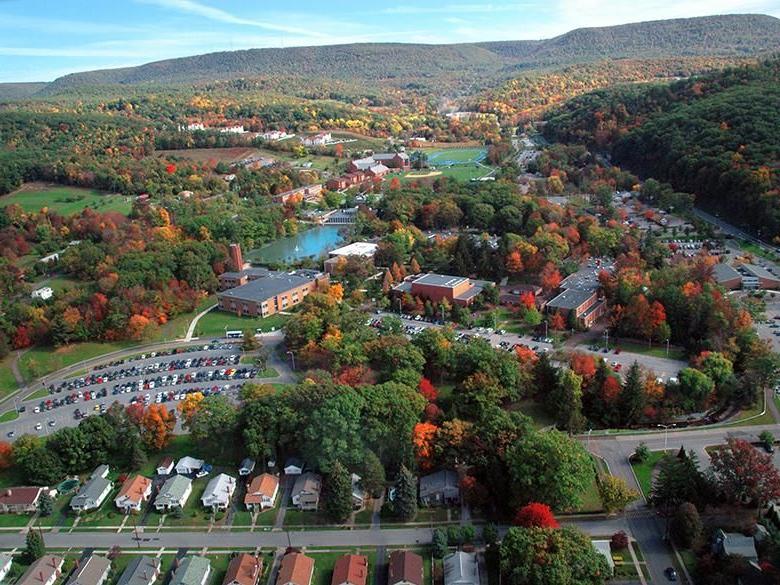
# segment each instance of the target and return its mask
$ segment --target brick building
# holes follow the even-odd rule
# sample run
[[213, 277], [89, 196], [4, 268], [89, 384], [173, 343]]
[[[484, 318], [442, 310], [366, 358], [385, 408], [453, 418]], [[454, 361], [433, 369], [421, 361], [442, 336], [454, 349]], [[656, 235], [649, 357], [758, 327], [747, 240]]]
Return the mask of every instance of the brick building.
[[574, 318], [578, 320], [582, 326], [589, 328], [606, 312], [607, 306], [603, 300], [599, 300], [597, 290], [577, 289], [568, 289], [563, 291], [546, 304], [547, 312], [554, 313], [558, 312], [568, 320], [570, 313], [574, 313]]
[[456, 304], [462, 306], [469, 306], [488, 284], [493, 284], [486, 281], [473, 280], [465, 277], [428, 273], [410, 277], [392, 288], [393, 294], [397, 296], [408, 294], [428, 300], [435, 304], [445, 299], [451, 304]]
[[719, 285], [729, 290], [736, 290], [742, 287], [742, 275], [734, 268], [724, 263], [718, 263], [713, 268], [712, 278]]
[[288, 309], [298, 304], [311, 292], [329, 286], [329, 275], [315, 270], [298, 270], [290, 272], [280, 272], [263, 269], [248, 269], [239, 274], [239, 283], [245, 277], [244, 273], [252, 273], [251, 278], [246, 274], [247, 282], [217, 293], [219, 309], [243, 316], [260, 316], [265, 317]]
[[279, 203], [283, 204], [288, 202], [292, 198], [300, 198], [300, 200], [310, 203], [319, 203], [322, 198], [323, 184], [313, 184], [286, 191], [285, 192], [272, 195], [272, 201], [275, 203]]

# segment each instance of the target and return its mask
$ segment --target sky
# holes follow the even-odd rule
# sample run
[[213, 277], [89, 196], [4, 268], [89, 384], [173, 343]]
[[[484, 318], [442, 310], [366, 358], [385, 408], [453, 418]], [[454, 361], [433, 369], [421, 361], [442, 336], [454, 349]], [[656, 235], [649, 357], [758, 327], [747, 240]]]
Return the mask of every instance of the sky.
[[0, 82], [47, 81], [71, 72], [136, 65], [157, 60], [227, 50], [369, 42], [443, 43], [550, 38], [578, 27], [605, 26], [639, 21], [733, 13], [762, 13], [780, 17], [780, 0], [489, 0], [387, 0], [383, 2], [345, 0], [0, 0]]

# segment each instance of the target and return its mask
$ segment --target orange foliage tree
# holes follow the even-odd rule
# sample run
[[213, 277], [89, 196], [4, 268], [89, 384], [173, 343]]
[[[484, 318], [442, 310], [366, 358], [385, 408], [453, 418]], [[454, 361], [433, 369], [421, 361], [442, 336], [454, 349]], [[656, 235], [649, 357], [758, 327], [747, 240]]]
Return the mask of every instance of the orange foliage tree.
[[433, 447], [433, 443], [437, 435], [439, 429], [436, 425], [429, 422], [416, 423], [413, 432], [413, 443], [420, 468], [426, 470], [432, 468]]
[[142, 437], [146, 445], [151, 449], [159, 451], [165, 447], [170, 441], [176, 421], [174, 413], [169, 411], [163, 404], [150, 404], [144, 413], [141, 423], [141, 431]]

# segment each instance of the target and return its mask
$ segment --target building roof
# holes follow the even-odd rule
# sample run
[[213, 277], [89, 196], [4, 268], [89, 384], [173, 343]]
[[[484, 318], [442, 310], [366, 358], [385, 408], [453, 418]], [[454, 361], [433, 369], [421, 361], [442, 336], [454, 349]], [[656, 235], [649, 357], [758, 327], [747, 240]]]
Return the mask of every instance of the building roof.
[[176, 475], [168, 479], [167, 479], [160, 489], [155, 501], [157, 504], [166, 501], [173, 503], [178, 503], [187, 490], [191, 485], [191, 480], [185, 476], [181, 475]]
[[719, 263], [714, 265], [713, 270], [713, 279], [719, 283], [738, 278], [742, 276], [736, 269], [729, 265], [724, 263]]
[[185, 456], [178, 461], [176, 465], [177, 469], [181, 467], [183, 469], [200, 469], [204, 464], [204, 460], [194, 458], [190, 456]]
[[415, 585], [423, 585], [423, 560], [421, 556], [410, 551], [397, 550], [390, 553], [388, 569], [388, 585], [395, 585], [400, 582], [406, 582]]
[[758, 265], [752, 264], [743, 264], [741, 267], [751, 275], [760, 278], [771, 280], [780, 280], [780, 277], [770, 272], [766, 269]]
[[147, 585], [155, 580], [160, 569], [161, 559], [144, 555], [139, 557], [135, 556], [130, 561], [118, 581], [116, 585]]
[[314, 493], [319, 493], [321, 489], [321, 478], [318, 474], [311, 472], [307, 472], [298, 476], [293, 486], [292, 493], [296, 494], [304, 491]]
[[466, 277], [456, 276], [431, 273], [427, 273], [412, 281], [417, 284], [447, 288], [453, 288], [470, 279]]
[[80, 564], [67, 582], [67, 585], [97, 585], [102, 582], [105, 576], [111, 568], [111, 561], [105, 557], [92, 554]]
[[370, 166], [369, 170], [373, 173], [385, 173], [389, 172], [390, 169], [386, 166], [383, 164], [379, 163], [371, 166]]
[[441, 470], [421, 477], [419, 481], [420, 493], [421, 497], [441, 492], [446, 489], [459, 489], [459, 485], [458, 476], [456, 472], [452, 470]]
[[222, 273], [219, 277], [224, 278], [237, 279], [243, 277], [252, 277], [254, 278], [266, 276], [270, 271], [268, 268], [262, 267], [243, 268], [241, 271], [227, 271]]
[[364, 500], [366, 495], [366, 491], [363, 487], [361, 482], [362, 478], [358, 475], [352, 472], [351, 477], [351, 493], [352, 497], [360, 500]]
[[308, 585], [310, 584], [314, 566], [314, 559], [306, 556], [301, 553], [292, 552], [285, 555], [282, 560], [277, 578], [277, 585], [285, 585], [289, 584], [298, 585]]
[[[225, 297], [256, 302], [264, 301], [292, 289], [297, 288], [313, 281], [316, 277], [311, 275], [311, 271], [299, 271], [288, 272], [269, 272], [266, 276], [258, 278], [238, 287], [222, 292], [217, 294]], [[320, 273], [315, 273], [318, 277]]]
[[721, 530], [718, 533], [718, 538], [722, 545], [723, 553], [727, 555], [739, 555], [743, 557], [747, 560], [757, 560], [758, 556], [755, 546], [754, 538], [740, 533], [727, 533]]
[[250, 458], [246, 458], [241, 461], [239, 468], [241, 470], [247, 470], [251, 472], [254, 469], [255, 465], [255, 461]]
[[151, 485], [152, 481], [149, 479], [141, 475], [135, 475], [128, 478], [123, 484], [115, 499], [124, 498], [137, 503], [143, 500], [143, 496], [146, 491]]
[[263, 497], [272, 498], [278, 489], [279, 483], [278, 477], [268, 473], [264, 473], [253, 478], [248, 487], [246, 495], [244, 500], [245, 504], [257, 504], [261, 503]]
[[9, 553], [0, 553], [0, 569], [4, 569], [9, 563], [12, 563], [13, 559], [12, 555]]
[[334, 566], [331, 583], [333, 585], [341, 585], [345, 584], [354, 585], [366, 585], [368, 573], [368, 561], [367, 557], [363, 555], [347, 554], [338, 558]]
[[480, 578], [476, 554], [459, 551], [446, 556], [443, 560], [444, 572], [444, 581], [445, 585], [479, 585]]
[[164, 468], [169, 469], [174, 464], [174, 460], [171, 456], [166, 456], [159, 463], [157, 468]]
[[19, 580], [16, 585], [40, 585], [48, 580], [59, 572], [63, 563], [63, 558], [56, 556], [47, 554], [32, 563], [24, 574]]
[[291, 457], [286, 460], [284, 464], [284, 468], [291, 467], [296, 467], [302, 469], [304, 465], [303, 461], [296, 457]]
[[224, 473], [220, 473], [209, 481], [205, 489], [201, 499], [204, 503], [207, 501], [228, 501], [231, 493], [235, 490], [236, 482], [235, 478]]
[[225, 577], [223, 581], [223, 585], [228, 585], [234, 583], [240, 585], [255, 585], [262, 572], [263, 562], [261, 558], [245, 553], [235, 556], [230, 562]]
[[39, 497], [43, 489], [42, 487], [13, 487], [0, 490], [0, 505], [32, 505]]
[[329, 256], [349, 256], [372, 257], [376, 252], [378, 245], [374, 243], [366, 242], [356, 242], [336, 249], [329, 252]]
[[547, 308], [570, 310], [576, 309], [588, 300], [595, 294], [595, 290], [569, 289], [562, 292], [547, 303]]
[[169, 585], [201, 585], [204, 581], [206, 576], [210, 571], [210, 562], [208, 558], [200, 556], [193, 556], [191, 555], [184, 558], [175, 571], [172, 579], [170, 580]]
[[71, 499], [71, 506], [76, 505], [82, 506], [91, 502], [97, 503], [98, 501], [105, 492], [107, 488], [111, 486], [111, 482], [107, 479], [98, 474], [96, 470], [87, 482], [82, 485], [75, 496]]

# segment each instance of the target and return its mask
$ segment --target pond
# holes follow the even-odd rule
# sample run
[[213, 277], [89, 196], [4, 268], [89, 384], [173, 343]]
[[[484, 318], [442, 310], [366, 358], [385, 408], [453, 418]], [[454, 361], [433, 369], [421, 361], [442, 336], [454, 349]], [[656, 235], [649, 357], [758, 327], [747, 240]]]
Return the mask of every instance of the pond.
[[261, 263], [293, 263], [309, 257], [317, 258], [338, 247], [340, 243], [344, 241], [345, 237], [340, 231], [345, 227], [324, 225], [301, 231], [296, 236], [286, 237], [275, 241], [261, 248], [253, 250], [247, 255], [247, 259]]

